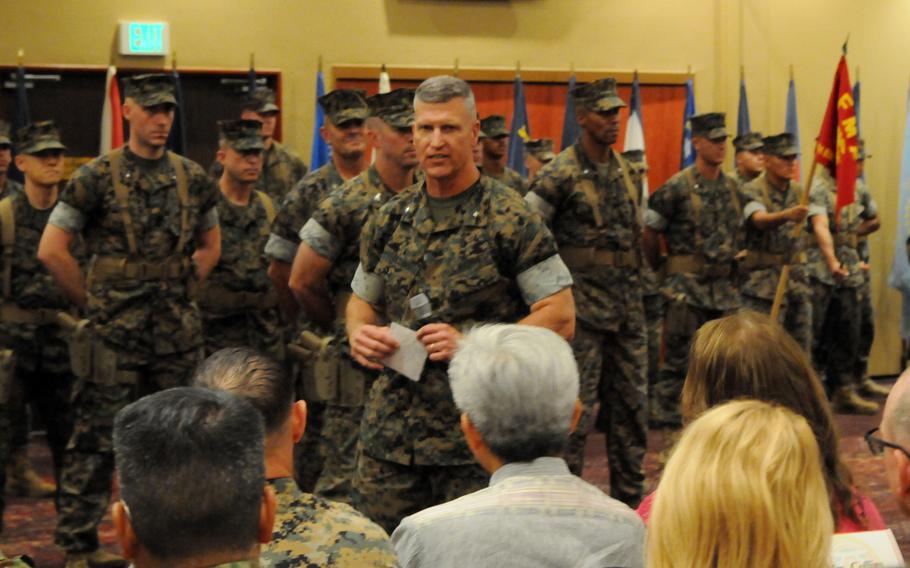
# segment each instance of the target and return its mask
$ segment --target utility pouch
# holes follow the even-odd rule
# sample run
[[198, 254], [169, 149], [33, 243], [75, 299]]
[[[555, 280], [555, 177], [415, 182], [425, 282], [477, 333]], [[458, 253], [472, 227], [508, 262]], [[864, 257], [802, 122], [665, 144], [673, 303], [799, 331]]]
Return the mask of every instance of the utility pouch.
[[92, 381], [99, 385], [111, 386], [117, 384], [117, 356], [116, 352], [108, 348], [100, 338], [96, 338], [92, 343], [92, 371], [90, 375]]
[[15, 376], [16, 360], [14, 351], [10, 349], [2, 349], [0, 352], [0, 405], [6, 405], [9, 401], [12, 393]]
[[68, 343], [71, 368], [74, 376], [78, 379], [86, 379], [90, 378], [92, 373], [93, 351], [93, 339], [90, 327], [90, 322], [87, 320], [81, 320], [75, 326], [70, 335]]
[[321, 337], [309, 331], [304, 331], [299, 336], [297, 341], [288, 345], [288, 354], [295, 359], [304, 398], [308, 401], [330, 401], [338, 399], [339, 366], [338, 359], [330, 348], [332, 337]]

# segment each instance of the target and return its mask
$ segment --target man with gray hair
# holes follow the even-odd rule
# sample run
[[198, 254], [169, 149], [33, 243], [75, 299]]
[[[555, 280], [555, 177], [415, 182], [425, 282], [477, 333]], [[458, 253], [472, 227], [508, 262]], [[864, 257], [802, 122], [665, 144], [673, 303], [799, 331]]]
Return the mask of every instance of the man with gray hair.
[[124, 555], [136, 568], [200, 566], [258, 567], [259, 545], [270, 540], [275, 511], [275, 495], [265, 482], [263, 451], [263, 421], [251, 404], [226, 392], [187, 387], [178, 387], [147, 396], [121, 410], [114, 420], [113, 443], [120, 483], [120, 500], [113, 505], [112, 518]]
[[[415, 92], [414, 144], [425, 179], [399, 193], [371, 217], [361, 236], [360, 261], [352, 282], [353, 295], [347, 304], [346, 323], [353, 358], [363, 366], [382, 371], [366, 398], [353, 484], [357, 508], [391, 531], [405, 515], [468, 493], [486, 484], [486, 473], [476, 465], [457, 428], [458, 416], [445, 371], [463, 330], [479, 322], [516, 322], [550, 328], [568, 338], [574, 333], [574, 306], [571, 293], [571, 276], [558, 254], [555, 241], [540, 217], [530, 211], [516, 192], [479, 172], [471, 156], [479, 131], [473, 94], [465, 81], [444, 75], [425, 80]], [[383, 367], [380, 361], [396, 352], [399, 346], [388, 325], [393, 322], [414, 330], [430, 357], [417, 382]]]
[[476, 461], [492, 474], [489, 487], [405, 518], [391, 536], [403, 568], [461, 566], [506, 568], [532, 565], [554, 567], [598, 566], [625, 567], [643, 566], [644, 527], [636, 514], [628, 507], [572, 474], [562, 456], [572, 431], [580, 418], [579, 376], [571, 347], [558, 335], [545, 329], [516, 325], [488, 325], [467, 332], [449, 366], [452, 393], [460, 413], [461, 430]]
[[898, 501], [899, 508], [910, 517], [910, 367], [902, 373], [891, 389], [886, 401], [880, 426], [866, 433], [865, 438], [872, 454], [883, 456], [889, 487]]

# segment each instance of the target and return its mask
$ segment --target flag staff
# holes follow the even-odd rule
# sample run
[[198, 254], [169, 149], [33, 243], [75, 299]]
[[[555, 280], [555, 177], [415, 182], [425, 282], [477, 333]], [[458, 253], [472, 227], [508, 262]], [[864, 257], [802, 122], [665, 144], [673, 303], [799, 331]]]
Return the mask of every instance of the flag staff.
[[177, 52], [173, 50], [172, 55], [172, 70], [175, 71], [177, 70]]
[[453, 76], [458, 78], [459, 74], [459, 59], [456, 57], [454, 60]]
[[24, 58], [25, 52], [23, 48], [19, 48], [17, 51], [17, 62], [18, 66], [22, 66], [24, 62]]

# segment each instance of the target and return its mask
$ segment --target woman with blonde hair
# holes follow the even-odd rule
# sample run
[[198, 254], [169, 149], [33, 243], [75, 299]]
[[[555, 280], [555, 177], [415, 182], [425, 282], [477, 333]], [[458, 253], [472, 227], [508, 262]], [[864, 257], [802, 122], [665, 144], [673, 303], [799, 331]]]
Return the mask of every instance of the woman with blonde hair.
[[[852, 476], [838, 449], [838, 439], [833, 416], [822, 385], [805, 352], [782, 327], [765, 314], [745, 310], [735, 314], [711, 321], [702, 326], [695, 335], [690, 352], [688, 373], [683, 387], [681, 407], [685, 421], [691, 420], [715, 405], [734, 399], [755, 399], [778, 404], [791, 410], [806, 419], [816, 438], [822, 457], [821, 465], [830, 499], [830, 509], [837, 533], [887, 529], [876, 506], [853, 486]], [[643, 500], [637, 511], [647, 524], [654, 493]]]
[[804, 418], [783, 407], [754, 400], [741, 400], [726, 403], [707, 411], [685, 429], [666, 466], [648, 530], [646, 559], [648, 568], [734, 567], [739, 568], [828, 567], [833, 529], [826, 486], [820, 463], [821, 455], [814, 434]]

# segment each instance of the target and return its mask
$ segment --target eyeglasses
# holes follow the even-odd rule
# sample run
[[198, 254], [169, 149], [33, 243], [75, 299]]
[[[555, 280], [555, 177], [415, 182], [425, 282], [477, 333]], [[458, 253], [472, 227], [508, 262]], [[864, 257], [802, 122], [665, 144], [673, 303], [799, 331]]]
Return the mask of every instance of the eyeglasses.
[[886, 447], [901, 451], [910, 460], [910, 452], [902, 446], [895, 443], [884, 440], [874, 434], [878, 432], [881, 428], [875, 428], [865, 433], [864, 438], [872, 454], [878, 456], [882, 455]]

